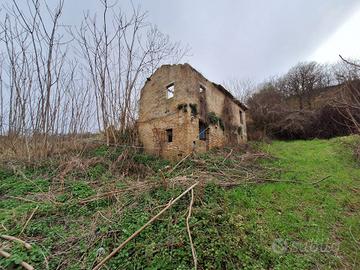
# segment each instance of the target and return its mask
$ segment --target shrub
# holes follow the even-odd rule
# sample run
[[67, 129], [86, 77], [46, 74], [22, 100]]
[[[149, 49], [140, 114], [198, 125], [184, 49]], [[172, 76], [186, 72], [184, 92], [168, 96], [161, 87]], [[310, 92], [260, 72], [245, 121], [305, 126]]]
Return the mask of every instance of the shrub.
[[352, 124], [350, 120], [346, 115], [345, 109], [330, 105], [326, 105], [315, 112], [316, 120], [313, 124], [312, 129], [315, 133], [313, 137], [324, 138], [328, 138], [340, 136], [345, 136], [350, 134], [356, 131], [351, 128]]
[[251, 96], [248, 101], [249, 112], [251, 119], [248, 124], [248, 139], [262, 139], [267, 137], [281, 139], [299, 139], [328, 138], [347, 135], [359, 132], [356, 123], [360, 123], [360, 117], [359, 108], [354, 101], [359, 100], [359, 86], [353, 86], [339, 87], [335, 94], [331, 92], [327, 93], [330, 97], [318, 95], [312, 98], [314, 109], [309, 105], [309, 109], [298, 109], [295, 95], [287, 95], [280, 83], [272, 82], [262, 86], [259, 91]]
[[348, 135], [355, 131], [351, 127], [352, 125], [349, 119], [342, 110], [344, 110], [328, 104], [316, 110], [292, 110], [285, 107], [283, 109], [281, 106], [274, 108], [271, 110], [257, 110], [254, 117], [252, 117], [253, 122], [248, 125], [248, 129], [249, 139], [262, 139], [265, 137], [280, 139], [298, 139], [329, 138]]
[[79, 198], [85, 198], [95, 194], [95, 192], [86, 182], [82, 181], [78, 181], [71, 184], [71, 192], [74, 197]]

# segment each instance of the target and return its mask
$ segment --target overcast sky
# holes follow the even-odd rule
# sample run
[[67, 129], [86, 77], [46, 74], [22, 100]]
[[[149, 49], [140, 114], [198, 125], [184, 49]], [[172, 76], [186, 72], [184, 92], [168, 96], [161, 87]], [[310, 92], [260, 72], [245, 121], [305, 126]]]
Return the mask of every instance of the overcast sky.
[[[142, 8], [149, 12], [149, 21], [157, 25], [162, 32], [169, 34], [172, 40], [178, 40], [191, 47], [191, 56], [184, 59], [205, 75], [208, 79], [221, 83], [231, 78], [248, 79], [259, 81], [284, 72], [299, 61], [316, 60], [321, 62], [336, 61], [339, 53], [346, 57], [360, 57], [360, 0], [227, 0], [132, 0], [135, 5], [141, 4]], [[76, 24], [80, 21], [83, 10], [102, 11], [98, 0], [65, 0], [64, 21], [70, 24]], [[123, 0], [118, 3], [125, 8], [129, 7], [128, 1]]]

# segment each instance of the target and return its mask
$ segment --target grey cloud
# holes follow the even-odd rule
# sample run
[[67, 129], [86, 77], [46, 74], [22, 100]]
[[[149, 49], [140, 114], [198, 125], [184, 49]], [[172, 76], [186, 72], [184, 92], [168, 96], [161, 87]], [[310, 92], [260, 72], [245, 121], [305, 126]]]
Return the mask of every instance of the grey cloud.
[[[241, 78], [248, 78], [259, 81], [271, 75], [283, 72], [296, 63], [303, 60], [318, 48], [359, 6], [358, 0], [255, 0], [251, 1], [225, 0], [220, 1], [210, 0], [183, 0], [179, 1], [171, 0], [133, 0], [134, 5], [141, 5], [143, 9], [149, 11], [149, 20], [158, 26], [160, 30], [170, 35], [173, 40], [178, 40], [192, 47], [192, 56], [185, 60], [201, 71], [209, 79], [220, 82], [232, 77]], [[101, 11], [99, 0], [65, 0], [64, 20], [70, 24], [79, 24], [84, 10]], [[126, 9], [129, 8], [129, 1], [120, 1], [119, 5]]]

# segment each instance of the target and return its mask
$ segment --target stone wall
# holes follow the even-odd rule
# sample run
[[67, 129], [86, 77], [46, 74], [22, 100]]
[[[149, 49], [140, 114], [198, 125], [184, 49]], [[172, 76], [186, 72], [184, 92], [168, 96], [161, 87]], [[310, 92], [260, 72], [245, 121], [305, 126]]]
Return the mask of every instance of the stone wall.
[[[204, 88], [205, 103], [207, 112], [213, 112], [220, 118], [224, 118], [224, 104], [227, 110], [231, 112], [231, 125], [235, 127], [242, 126], [242, 134], [235, 134], [236, 143], [240, 143], [246, 141], [246, 135], [245, 112], [240, 106], [226, 95], [215, 85], [205, 78], [188, 64], [182, 65], [165, 65], [159, 68], [148, 80], [143, 88], [141, 93], [138, 126], [140, 139], [146, 151], [152, 154], [157, 154], [169, 159], [179, 159], [192, 151], [199, 152], [203, 152], [214, 147], [220, 147], [230, 142], [226, 137], [227, 127], [224, 132], [219, 124], [208, 126], [208, 141], [203, 141], [199, 139], [199, 119], [207, 123], [204, 113], [200, 113], [201, 109], [200, 100], [200, 86]], [[167, 98], [167, 88], [170, 84], [174, 84], [174, 96], [171, 98]], [[166, 129], [172, 129], [173, 138], [172, 142], [167, 142]], [[197, 114], [193, 115], [192, 111], [189, 104], [196, 104]], [[243, 124], [240, 123], [240, 112], [242, 110]], [[179, 109], [180, 104], [186, 104], [186, 107]]]

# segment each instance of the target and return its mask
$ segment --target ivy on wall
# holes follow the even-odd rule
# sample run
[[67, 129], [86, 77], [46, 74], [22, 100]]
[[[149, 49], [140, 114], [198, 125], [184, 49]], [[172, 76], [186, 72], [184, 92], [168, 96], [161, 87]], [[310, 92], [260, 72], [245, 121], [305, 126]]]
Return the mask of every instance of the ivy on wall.
[[223, 120], [213, 112], [209, 112], [207, 115], [208, 122], [213, 125], [219, 125], [220, 127], [223, 131], [225, 130], [225, 126]]

